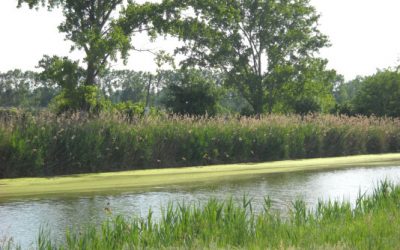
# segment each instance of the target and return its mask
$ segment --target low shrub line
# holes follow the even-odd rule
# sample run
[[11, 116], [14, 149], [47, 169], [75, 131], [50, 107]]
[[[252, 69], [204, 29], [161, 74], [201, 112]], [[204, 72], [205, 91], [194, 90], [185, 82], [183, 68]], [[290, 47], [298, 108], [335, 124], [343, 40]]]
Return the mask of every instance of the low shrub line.
[[361, 154], [392, 153], [400, 151], [400, 121], [396, 119], [356, 117], [316, 116], [282, 116], [274, 115], [257, 118], [233, 117], [200, 118], [182, 117], [152, 117], [131, 119], [127, 120], [123, 117], [112, 114], [103, 114], [95, 118], [89, 118], [84, 113], [66, 117], [58, 117], [46, 112], [33, 115], [18, 111], [14, 113], [0, 114], [0, 177], [44, 176], [139, 169], [238, 163], [245, 162], [262, 162], [278, 160], [354, 155]]

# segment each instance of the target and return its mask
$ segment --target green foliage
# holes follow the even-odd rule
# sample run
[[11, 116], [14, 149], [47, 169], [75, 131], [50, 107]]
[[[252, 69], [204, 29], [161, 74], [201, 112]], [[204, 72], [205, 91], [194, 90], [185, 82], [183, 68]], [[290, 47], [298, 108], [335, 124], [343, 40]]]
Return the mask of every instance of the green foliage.
[[[186, 65], [196, 65], [207, 68], [217, 68], [228, 75], [227, 84], [236, 88], [253, 108], [253, 113], [260, 114], [265, 110], [272, 111], [281, 92], [288, 83], [302, 86], [307, 82], [301, 80], [312, 71], [317, 75], [325, 75], [325, 68], [312, 66], [316, 60], [313, 59], [313, 55], [328, 44], [327, 38], [318, 29], [318, 15], [308, 0], [294, 1], [278, 1], [272, 0], [258, 1], [246, 0], [242, 1], [234, 0], [227, 1], [189, 1], [187, 5], [191, 6], [195, 10], [196, 18], [188, 18], [180, 22], [171, 24], [175, 29], [169, 31], [185, 41], [185, 46], [177, 50], [190, 58], [182, 63]], [[322, 81], [322, 85], [329, 85], [329, 82]], [[315, 81], [314, 76], [307, 81]]]
[[65, 57], [61, 58], [56, 56], [51, 57], [46, 56], [39, 62], [39, 66], [44, 70], [40, 74], [40, 78], [50, 81], [61, 88], [61, 92], [56, 96], [54, 98], [48, 106], [59, 115], [67, 112], [72, 113], [80, 111], [85, 111], [91, 114], [96, 114], [110, 107], [110, 101], [106, 100], [99, 90], [97, 86], [93, 85], [86, 85], [82, 82], [85, 72], [79, 65], [79, 61], [72, 61]]
[[228, 88], [224, 85], [220, 87], [221, 96], [220, 100], [218, 104], [218, 114], [230, 114], [251, 115], [252, 113], [252, 108], [251, 106], [242, 96], [235, 88]]
[[148, 107], [146, 108], [145, 104], [142, 102], [134, 103], [130, 101], [126, 101], [128, 102], [121, 102], [114, 105], [113, 106], [117, 112], [121, 115], [122, 118], [129, 122], [133, 122], [136, 119], [140, 119], [146, 116], [146, 117], [153, 116], [157, 116], [162, 114], [162, 112], [153, 107], [153, 108]]
[[287, 113], [294, 113], [302, 115], [313, 113], [328, 113], [334, 106], [335, 102], [333, 94], [333, 88], [336, 83], [341, 81], [341, 76], [337, 74], [334, 70], [327, 70], [325, 69], [327, 62], [326, 60], [314, 59], [310, 59], [304, 64], [300, 64], [298, 71], [303, 72], [294, 79], [289, 81], [283, 85], [279, 92], [275, 93], [276, 104], [273, 111]]
[[[94, 86], [98, 87], [98, 80], [108, 69], [110, 60], [116, 61], [119, 55], [126, 62], [129, 50], [135, 48], [131, 43], [131, 39], [134, 34], [146, 31], [153, 34], [155, 28], [151, 26], [151, 21], [164, 15], [166, 8], [172, 10], [175, 4], [171, 3], [169, 5], [148, 3], [138, 4], [128, 0], [129, 8], [124, 8], [126, 2], [122, 0], [92, 0], [88, 1], [74, 0], [18, 0], [18, 7], [26, 4], [31, 8], [47, 7], [48, 9], [61, 8], [65, 20], [58, 27], [60, 32], [64, 33], [66, 40], [72, 41], [71, 51], [76, 49], [81, 50], [86, 54], [83, 60], [86, 65], [85, 69], [80, 68], [78, 61], [73, 61], [55, 56], [51, 58], [47, 56], [40, 62], [39, 66], [46, 70], [41, 74], [44, 79], [53, 81], [62, 88], [62, 93], [56, 98], [57, 110], [61, 112], [68, 110], [75, 110], [79, 108], [85, 110], [99, 109], [103, 104], [98, 100], [97, 91]], [[80, 95], [76, 101], [73, 97], [76, 93]], [[116, 13], [121, 9], [121, 17]]]
[[334, 95], [337, 102], [339, 105], [347, 104], [353, 101], [356, 95], [357, 96], [360, 89], [363, 84], [363, 80], [364, 81], [362, 77], [356, 77], [355, 79], [348, 82], [341, 82], [334, 90]]
[[187, 70], [182, 73], [181, 77], [178, 81], [167, 86], [166, 93], [166, 97], [163, 102], [166, 107], [174, 113], [182, 115], [193, 115], [197, 116], [202, 115], [209, 115], [214, 116], [217, 112], [217, 104], [220, 98], [220, 94], [217, 88], [216, 83], [212, 82], [213, 79], [202, 74], [202, 72], [194, 70]]
[[18, 0], [18, 7], [26, 3], [30, 8], [44, 6], [51, 10], [55, 8], [61, 8], [65, 19], [58, 27], [60, 32], [64, 33], [67, 40], [73, 43], [71, 50], [78, 49], [84, 51], [85, 55], [84, 60], [87, 66], [84, 73], [84, 78], [85, 85], [95, 85], [97, 77], [107, 68], [109, 59], [116, 60], [118, 51], [125, 60], [131, 47], [130, 42], [131, 42], [130, 33], [125, 33], [124, 30], [112, 21], [112, 16], [115, 15], [117, 8], [122, 6], [123, 0], [113, 0], [105, 1], [99, 0], [85, 1], [73, 0], [69, 1], [59, 0]]
[[341, 115], [352, 116], [356, 115], [355, 114], [354, 108], [352, 104], [348, 102], [342, 104], [336, 103], [334, 107], [331, 111], [332, 114]]
[[397, 69], [392, 69], [388, 69], [382, 70], [371, 76], [363, 77], [359, 77], [349, 82], [340, 84], [335, 90], [334, 94], [337, 101], [337, 105], [333, 110], [334, 113], [349, 115], [355, 115], [357, 114], [369, 116], [373, 115], [378, 116], [400, 117], [400, 74]]
[[387, 69], [387, 70], [377, 72], [375, 75], [364, 78], [360, 88], [352, 103], [354, 107], [355, 112], [359, 114], [368, 115], [400, 117], [400, 73], [396, 70]]
[[129, 101], [127, 102], [122, 102], [115, 105], [115, 108], [121, 113], [130, 117], [141, 116], [143, 115], [145, 111], [145, 107], [143, 103], [134, 103]]
[[68, 113], [72, 114], [81, 111], [85, 111], [92, 115], [97, 115], [101, 112], [111, 108], [111, 102], [105, 99], [100, 92], [96, 86], [79, 86], [73, 89], [63, 90], [62, 89], [61, 93], [54, 98], [49, 105], [50, 109], [54, 111], [56, 114], [60, 115], [64, 113]]
[[38, 67], [44, 70], [39, 74], [39, 77], [44, 80], [51, 81], [54, 85], [58, 85], [64, 90], [72, 90], [76, 89], [81, 82], [84, 75], [84, 71], [79, 65], [79, 61], [72, 61], [66, 57], [61, 58], [57, 56], [52, 57], [45, 55], [40, 61]]
[[59, 90], [47, 82], [39, 78], [38, 73], [33, 72], [29, 71], [23, 71], [16, 69], [17, 70], [12, 70], [5, 73], [0, 73], [0, 106], [5, 107], [18, 107], [33, 108], [42, 107], [46, 107], [50, 101], [56, 94]]
[[319, 113], [321, 112], [321, 108], [318, 104], [316, 99], [315, 101], [315, 98], [303, 98], [305, 99], [300, 99], [295, 102], [293, 106], [294, 106], [294, 111], [296, 114], [305, 115], [311, 113]]
[[143, 111], [143, 105], [130, 103], [120, 104], [117, 113], [101, 113], [89, 119], [87, 113], [75, 113], [71, 116], [56, 116], [50, 113], [40, 113], [36, 115], [19, 110], [15, 111], [2, 112], [0, 118], [0, 177], [44, 176], [151, 168], [178, 167], [249, 162], [260, 162], [289, 159], [295, 159], [375, 153], [400, 152], [400, 120], [358, 117], [310, 116], [271, 116], [255, 118], [249, 117], [217, 117], [211, 118], [162, 116], [150, 111], [150, 116], [143, 117], [128, 114]]
[[370, 196], [359, 196], [354, 208], [347, 202], [331, 201], [319, 202], [315, 208], [308, 209], [304, 201], [299, 200], [292, 202], [287, 219], [271, 210], [271, 200], [266, 197], [263, 212], [253, 212], [251, 200], [244, 197], [241, 201], [228, 200], [220, 201], [212, 198], [206, 203], [202, 205], [180, 203], [170, 204], [162, 210], [162, 216], [160, 220], [153, 219], [151, 209], [146, 218], [135, 218], [127, 219], [120, 216], [105, 221], [100, 228], [90, 224], [85, 232], [68, 232], [64, 242], [59, 246], [45, 234], [39, 236], [39, 249], [96, 249], [216, 249], [397, 249], [400, 243], [400, 212], [399, 208], [400, 196], [400, 187], [383, 181]]
[[[102, 92], [111, 99], [113, 103], [124, 102], [130, 101], [134, 103], [141, 102], [145, 102], [146, 96], [146, 90], [149, 83], [149, 74], [144, 72], [137, 72], [129, 70], [114, 70], [106, 72], [102, 77], [99, 78], [99, 82], [101, 86]], [[153, 95], [155, 93], [150, 93]]]

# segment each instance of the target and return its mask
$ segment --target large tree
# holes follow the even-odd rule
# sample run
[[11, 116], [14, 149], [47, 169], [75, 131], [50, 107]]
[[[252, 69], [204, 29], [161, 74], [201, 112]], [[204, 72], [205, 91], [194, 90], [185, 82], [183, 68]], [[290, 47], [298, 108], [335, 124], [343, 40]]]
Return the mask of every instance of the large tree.
[[320, 112], [325, 113], [330, 112], [334, 108], [335, 102], [333, 91], [335, 86], [342, 80], [342, 76], [337, 74], [335, 70], [326, 70], [327, 61], [317, 58], [305, 60], [305, 64], [300, 64], [296, 66], [301, 68], [297, 70], [297, 76], [293, 77], [279, 88], [274, 95], [275, 106], [274, 111], [285, 113], [295, 113], [304, 115], [304, 114]]
[[189, 58], [182, 63], [187, 66], [215, 67], [220, 69], [228, 75], [227, 82], [237, 88], [253, 107], [255, 113], [262, 113], [266, 107], [270, 113], [276, 101], [274, 94], [280, 91], [285, 83], [294, 83], [303, 84], [308, 81], [296, 81], [303, 73], [305, 65], [313, 63], [308, 63], [321, 48], [328, 45], [328, 38], [318, 30], [318, 21], [319, 17], [314, 7], [310, 5], [309, 0], [209, 0], [207, 1], [189, 1], [193, 15], [189, 15], [185, 22], [176, 23], [175, 34], [184, 40], [186, 45], [176, 51], [184, 54]]
[[[119, 54], [125, 61], [128, 56], [128, 52], [132, 49], [140, 50], [140, 48], [136, 48], [131, 42], [133, 35], [141, 32], [154, 30], [154, 28], [150, 26], [152, 17], [159, 17], [163, 16], [164, 11], [163, 7], [172, 5], [170, 3], [166, 5], [154, 3], [148, 3], [138, 4], [133, 1], [115, 0], [18, 0], [18, 6], [26, 4], [31, 8], [47, 7], [50, 10], [57, 8], [61, 9], [65, 19], [59, 26], [59, 31], [65, 34], [65, 38], [73, 43], [71, 50], [77, 49], [83, 50], [85, 54], [84, 61], [86, 65], [85, 69], [84, 82], [85, 85], [96, 85], [96, 79], [108, 66], [109, 60], [116, 60]], [[119, 11], [126, 11], [124, 3], [129, 3], [129, 20], [119, 15]]]
[[[110, 60], [117, 60], [119, 56], [126, 62], [130, 50], [141, 50], [132, 43], [132, 38], [136, 33], [147, 32], [153, 36], [156, 29], [153, 23], [163, 24], [164, 19], [171, 18], [175, 10], [173, 1], [166, 0], [161, 3], [148, 3], [138, 4], [131, 0], [18, 0], [18, 7], [26, 4], [31, 8], [47, 7], [50, 11], [57, 8], [62, 10], [65, 19], [58, 27], [60, 32], [65, 33], [65, 38], [73, 43], [71, 50], [77, 49], [83, 51], [85, 55], [83, 59], [85, 65], [82, 69], [79, 61], [72, 61], [67, 58], [52, 57], [46, 56], [40, 61], [39, 66], [44, 70], [42, 75], [60, 86], [63, 90], [56, 100], [58, 112], [70, 110], [92, 110], [94, 103], [100, 104], [97, 100], [102, 100], [101, 95], [98, 90], [99, 86], [98, 78], [102, 76], [108, 69]], [[77, 104], [76, 97], [80, 100]], [[87, 95], [93, 97], [88, 99]]]
[[109, 58], [115, 59], [118, 51], [122, 51], [122, 57], [126, 56], [129, 47], [130, 39], [128, 35], [123, 33], [118, 27], [112, 24], [112, 15], [116, 10], [118, 6], [122, 5], [123, 0], [94, 0], [90, 1], [72, 0], [18, 0], [18, 7], [25, 3], [28, 4], [30, 8], [42, 6], [51, 10], [55, 8], [61, 8], [65, 19], [58, 27], [60, 32], [65, 33], [65, 38], [74, 43], [70, 50], [78, 49], [83, 50], [85, 54], [84, 60], [86, 64], [86, 69], [84, 81], [85, 85], [92, 85], [96, 84], [96, 77], [106, 68]]

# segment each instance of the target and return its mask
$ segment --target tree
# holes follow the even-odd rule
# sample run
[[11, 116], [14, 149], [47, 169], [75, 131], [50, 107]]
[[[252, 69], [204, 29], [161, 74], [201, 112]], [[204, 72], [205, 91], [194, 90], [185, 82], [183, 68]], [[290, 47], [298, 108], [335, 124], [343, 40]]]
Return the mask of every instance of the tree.
[[111, 99], [114, 103], [121, 102], [132, 101], [133, 103], [140, 102], [145, 102], [146, 94], [146, 86], [148, 82], [148, 77], [146, 73], [142, 72], [137, 72], [129, 70], [114, 70], [108, 72], [102, 76], [99, 80], [103, 93]]
[[344, 115], [351, 116], [355, 115], [355, 111], [353, 106], [354, 98], [357, 96], [365, 78], [358, 76], [356, 78], [348, 82], [344, 82], [343, 77], [339, 83], [334, 88], [333, 92], [336, 102], [336, 104], [332, 112], [336, 114], [340, 114]]
[[34, 83], [34, 77], [33, 72], [27, 72], [25, 73], [20, 70], [12, 70], [0, 75], [0, 106], [24, 106], [28, 103], [28, 98], [31, 87]]
[[400, 74], [397, 70], [388, 69], [380, 71], [373, 75], [363, 79], [359, 90], [353, 100], [352, 103], [356, 113], [366, 115], [387, 116], [396, 117], [400, 117]]
[[122, 58], [126, 59], [130, 45], [130, 33], [125, 33], [121, 28], [114, 24], [112, 17], [123, 2], [123, 0], [92, 0], [88, 1], [74, 0], [18, 0], [18, 7], [25, 3], [28, 4], [30, 8], [44, 6], [51, 10], [55, 8], [62, 8], [63, 14], [65, 18], [63, 22], [59, 25], [59, 31], [65, 34], [66, 39], [74, 43], [70, 50], [78, 49], [84, 51], [85, 55], [84, 62], [86, 63], [84, 85], [95, 85], [97, 76], [106, 68], [109, 59], [117, 59], [117, 53], [121, 52]]
[[98, 113], [108, 105], [108, 103], [94, 85], [88, 85], [82, 84], [82, 79], [85, 79], [85, 70], [79, 66], [79, 62], [70, 60], [66, 57], [62, 58], [55, 56], [51, 57], [45, 56], [39, 63], [39, 67], [44, 70], [40, 73], [40, 78], [49, 81], [54, 85], [61, 87], [60, 93], [56, 96], [52, 102], [52, 108], [59, 114], [67, 112], [75, 112], [81, 110], [87, 111], [91, 113]]
[[30, 71], [23, 71], [16, 69], [15, 70], [11, 70], [5, 73], [0, 73], [0, 106], [4, 106], [8, 107], [12, 106], [17, 107], [43, 107], [47, 106], [51, 98], [55, 96], [58, 90], [50, 85], [48, 81], [43, 81], [39, 78], [37, 73]]
[[361, 87], [364, 80], [364, 77], [358, 76], [356, 78], [348, 82], [346, 82], [342, 81], [334, 90], [334, 95], [336, 100], [338, 104], [345, 104], [353, 101], [353, 100], [358, 93]]
[[314, 113], [321, 112], [326, 113], [332, 110], [335, 104], [335, 101], [333, 93], [333, 87], [342, 81], [342, 76], [337, 74], [335, 70], [327, 70], [325, 69], [327, 62], [326, 60], [316, 59], [309, 59], [305, 65], [299, 64], [298, 67], [301, 67], [299, 75], [291, 81], [285, 82], [276, 94], [275, 93], [276, 105], [274, 111], [286, 113], [294, 113], [304, 115], [310, 113]]
[[184, 70], [177, 75], [180, 79], [166, 86], [166, 95], [163, 101], [164, 105], [175, 113], [183, 115], [215, 115], [217, 112], [217, 104], [220, 97], [220, 94], [217, 88], [212, 75], [196, 70]]
[[319, 16], [307, 0], [210, 0], [208, 1], [189, 1], [194, 11], [195, 15], [175, 24], [175, 35], [179, 36], [186, 44], [176, 52], [185, 54], [189, 58], [182, 63], [187, 66], [194, 66], [218, 68], [227, 74], [227, 83], [234, 86], [252, 106], [255, 113], [259, 114], [263, 112], [266, 106], [271, 113], [276, 102], [276, 95], [282, 88], [284, 84], [289, 82], [294, 83], [303, 73], [302, 65], [307, 65], [309, 60], [313, 59], [315, 53], [321, 48], [328, 45], [328, 38], [318, 30], [318, 22]]
[[[72, 50], [76, 49], [83, 50], [86, 56], [83, 59], [86, 66], [79, 78], [72, 76], [68, 76], [69, 80], [77, 81], [68, 83], [70, 87], [75, 86], [75, 88], [64, 88], [65, 97], [72, 95], [65, 92], [79, 87], [80, 89], [82, 85], [94, 92], [95, 88], [89, 86], [97, 86], [97, 78], [103, 74], [108, 68], [110, 60], [117, 60], [119, 54], [125, 63], [128, 57], [128, 52], [132, 49], [137, 49], [131, 44], [132, 36], [135, 34], [146, 31], [151, 32], [155, 28], [151, 26], [153, 16], [159, 21], [164, 18], [163, 15], [165, 6], [170, 7], [171, 3], [167, 5], [152, 3], [137, 4], [132, 1], [128, 1], [130, 7], [124, 8], [124, 0], [18, 0], [18, 7], [26, 4], [31, 8], [47, 7], [50, 11], [56, 8], [61, 8], [65, 19], [58, 27], [60, 32], [64, 33], [67, 40], [73, 42]], [[66, 59], [61, 67], [61, 62], [54, 57], [52, 62], [59, 63], [59, 65], [48, 66], [53, 67], [50, 71], [57, 68], [62, 69], [78, 62], [72, 62], [68, 64]], [[62, 78], [58, 78], [60, 84], [66, 87], [66, 83]], [[48, 61], [50, 57], [45, 57], [42, 61], [42, 67], [44, 61]], [[122, 10], [123, 15], [118, 16], [117, 11]], [[61, 74], [65, 74], [62, 72], [53, 72], [54, 75]], [[88, 103], [84, 103], [84, 107]]]

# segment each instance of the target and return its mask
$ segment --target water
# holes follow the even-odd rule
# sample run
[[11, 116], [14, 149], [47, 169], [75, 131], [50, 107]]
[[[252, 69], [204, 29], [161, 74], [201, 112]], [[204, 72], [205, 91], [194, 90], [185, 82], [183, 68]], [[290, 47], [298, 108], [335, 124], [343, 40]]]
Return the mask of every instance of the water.
[[41, 227], [49, 228], [54, 239], [62, 240], [66, 230], [70, 228], [80, 229], [89, 223], [99, 224], [110, 216], [104, 209], [110, 207], [113, 215], [136, 216], [146, 216], [150, 207], [154, 213], [155, 218], [160, 217], [160, 208], [171, 202], [200, 203], [207, 201], [211, 197], [225, 199], [232, 197], [236, 199], [242, 199], [244, 195], [253, 198], [253, 205], [256, 210], [262, 208], [264, 197], [269, 196], [273, 202], [273, 208], [284, 212], [288, 210], [292, 201], [299, 199], [303, 199], [309, 207], [313, 207], [320, 199], [324, 200], [333, 199], [346, 200], [354, 203], [359, 193], [370, 193], [379, 182], [386, 179], [400, 185], [400, 167], [382, 167], [378, 168], [360, 168], [325, 171], [301, 172], [265, 175], [243, 180], [228, 180], [218, 183], [206, 183], [202, 185], [190, 186], [177, 186], [159, 187], [154, 190], [140, 192], [136, 191], [113, 194], [95, 194], [82, 197], [55, 197], [6, 201], [0, 203], [0, 243], [3, 236], [11, 237], [25, 249], [33, 247]]

